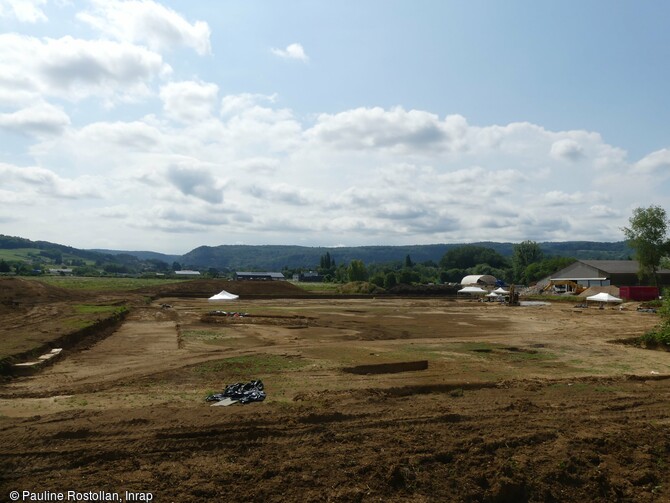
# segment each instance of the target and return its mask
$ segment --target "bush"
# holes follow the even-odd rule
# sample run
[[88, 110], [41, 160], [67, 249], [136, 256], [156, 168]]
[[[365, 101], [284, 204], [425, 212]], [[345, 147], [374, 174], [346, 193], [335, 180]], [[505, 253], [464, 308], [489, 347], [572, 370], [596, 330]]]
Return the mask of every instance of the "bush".
[[670, 325], [665, 325], [653, 330], [646, 333], [640, 338], [640, 342], [645, 346], [654, 347], [661, 345], [670, 348]]
[[661, 322], [658, 327], [644, 334], [640, 339], [641, 343], [646, 346], [657, 346], [661, 345], [670, 348], [670, 290], [665, 289], [662, 304], [658, 311], [661, 318]]
[[344, 294], [372, 294], [383, 293], [385, 290], [372, 283], [361, 281], [351, 282], [342, 285], [337, 288], [338, 292]]

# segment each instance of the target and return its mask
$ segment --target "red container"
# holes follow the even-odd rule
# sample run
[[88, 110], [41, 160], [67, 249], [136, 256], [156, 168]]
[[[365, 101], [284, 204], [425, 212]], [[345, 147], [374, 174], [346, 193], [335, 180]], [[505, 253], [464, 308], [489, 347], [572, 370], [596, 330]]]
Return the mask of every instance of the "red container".
[[619, 291], [620, 297], [625, 300], [646, 301], [659, 299], [659, 291], [657, 287], [645, 286], [622, 286]]

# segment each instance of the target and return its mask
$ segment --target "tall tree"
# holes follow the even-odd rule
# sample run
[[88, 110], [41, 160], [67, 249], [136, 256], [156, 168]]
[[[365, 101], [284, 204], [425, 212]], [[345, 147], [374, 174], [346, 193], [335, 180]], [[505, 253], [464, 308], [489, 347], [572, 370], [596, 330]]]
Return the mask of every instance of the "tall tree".
[[347, 270], [349, 282], [360, 281], [366, 281], [368, 277], [368, 273], [363, 261], [359, 260], [352, 260], [349, 265]]
[[505, 258], [493, 249], [474, 245], [466, 245], [454, 248], [447, 251], [440, 261], [440, 266], [444, 269], [451, 269], [455, 268], [464, 269], [485, 263], [493, 267], [504, 267], [506, 264]]
[[670, 224], [665, 210], [659, 206], [653, 205], [646, 208], [636, 208], [629, 220], [629, 226], [622, 229], [629, 244], [635, 251], [635, 257], [639, 263], [639, 269], [638, 276], [642, 279], [651, 278], [658, 287], [658, 278], [657, 273], [661, 260], [665, 254], [670, 253], [670, 243], [667, 237], [668, 228]]
[[525, 281], [525, 272], [527, 267], [532, 264], [541, 261], [543, 257], [543, 253], [538, 243], [530, 240], [527, 240], [513, 246], [513, 252], [512, 263], [514, 279], [516, 281]]

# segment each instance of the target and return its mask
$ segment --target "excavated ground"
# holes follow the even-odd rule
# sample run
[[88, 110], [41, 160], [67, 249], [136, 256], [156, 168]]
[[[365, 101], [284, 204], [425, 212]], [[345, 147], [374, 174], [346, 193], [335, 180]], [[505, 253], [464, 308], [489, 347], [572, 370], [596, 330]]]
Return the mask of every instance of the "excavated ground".
[[[620, 501], [661, 502], [670, 498], [670, 354], [613, 342], [639, 335], [659, 321], [655, 314], [624, 310], [575, 309], [569, 304], [510, 308], [494, 304], [438, 299], [243, 299], [216, 304], [188, 296], [156, 299], [151, 305], [136, 306], [115, 333], [85, 350], [69, 350], [60, 361], [33, 376], [17, 378], [0, 385], [0, 494], [3, 501], [11, 491], [143, 491], [152, 493], [155, 501], [455, 501], [508, 502]], [[264, 402], [211, 408], [203, 398], [230, 383], [262, 378], [268, 397]], [[344, 370], [361, 365], [393, 364], [428, 361], [426, 370], [395, 372], [403, 365], [375, 367], [382, 370], [360, 375]], [[211, 310], [234, 311], [245, 316], [212, 316]]]

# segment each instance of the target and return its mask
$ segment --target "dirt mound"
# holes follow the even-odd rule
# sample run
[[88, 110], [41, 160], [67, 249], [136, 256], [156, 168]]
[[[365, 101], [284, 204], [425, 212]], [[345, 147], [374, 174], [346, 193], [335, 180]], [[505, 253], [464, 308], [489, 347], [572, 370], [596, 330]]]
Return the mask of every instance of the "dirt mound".
[[584, 298], [602, 293], [607, 293], [616, 297], [619, 297], [619, 288], [615, 286], [591, 286], [579, 294], [579, 296]]
[[382, 293], [386, 290], [368, 282], [359, 281], [355, 282], [350, 282], [342, 285], [337, 288], [338, 293], [347, 294], [375, 294]]
[[157, 296], [184, 297], [197, 297], [208, 298], [224, 290], [240, 296], [270, 296], [279, 297], [286, 296], [303, 295], [307, 292], [291, 283], [284, 281], [236, 281], [213, 279], [207, 280], [195, 280], [156, 286], [140, 290]]
[[458, 290], [462, 287], [459, 285], [448, 284], [438, 285], [416, 285], [400, 284], [391, 288], [388, 292], [396, 295], [411, 296], [456, 296]]
[[82, 299], [81, 293], [46, 284], [35, 280], [28, 280], [16, 277], [7, 277], [5, 278], [0, 278], [0, 306], [10, 306], [33, 305], [48, 302], [57, 302]]

